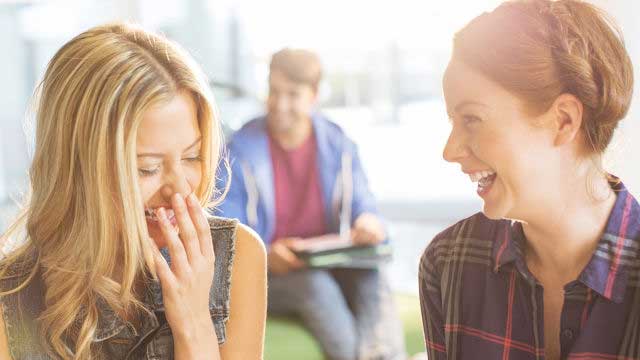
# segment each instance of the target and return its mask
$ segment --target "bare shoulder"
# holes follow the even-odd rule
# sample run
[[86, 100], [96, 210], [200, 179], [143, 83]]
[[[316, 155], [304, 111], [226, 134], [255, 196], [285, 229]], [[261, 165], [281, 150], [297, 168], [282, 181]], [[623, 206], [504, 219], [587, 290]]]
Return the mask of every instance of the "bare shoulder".
[[264, 244], [259, 235], [252, 229], [238, 222], [236, 230], [236, 256], [240, 259], [251, 259], [253, 263], [260, 264], [266, 262], [266, 252]]
[[255, 232], [242, 224], [238, 223], [236, 229], [234, 265], [232, 269], [231, 303], [230, 316], [227, 325], [227, 340], [221, 348], [221, 358], [225, 360], [234, 359], [262, 359], [265, 329], [267, 296], [266, 254], [263, 242]]

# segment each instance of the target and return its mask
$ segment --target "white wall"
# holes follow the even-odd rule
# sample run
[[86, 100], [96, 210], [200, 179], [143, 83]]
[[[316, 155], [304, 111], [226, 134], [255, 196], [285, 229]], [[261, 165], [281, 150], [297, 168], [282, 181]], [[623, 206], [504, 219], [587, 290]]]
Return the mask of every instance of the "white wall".
[[0, 188], [0, 204], [7, 199], [8, 195], [20, 189], [24, 182], [27, 161], [26, 144], [22, 129], [22, 121], [31, 87], [25, 86], [24, 79], [26, 75], [27, 66], [24, 43], [19, 33], [20, 25], [16, 15], [18, 5], [0, 6], [0, 44], [2, 44], [3, 54], [0, 58]]
[[3, 206], [2, 205], [6, 199], [7, 195], [4, 182], [5, 174], [4, 176], [3, 155], [3, 142], [1, 137], [0, 139], [0, 206]]
[[640, 196], [640, 21], [640, 2], [633, 0], [596, 0], [592, 2], [603, 8], [613, 16], [623, 33], [628, 51], [634, 65], [635, 79], [634, 96], [629, 113], [618, 129], [608, 155], [608, 168], [615, 174], [619, 176], [636, 197]]

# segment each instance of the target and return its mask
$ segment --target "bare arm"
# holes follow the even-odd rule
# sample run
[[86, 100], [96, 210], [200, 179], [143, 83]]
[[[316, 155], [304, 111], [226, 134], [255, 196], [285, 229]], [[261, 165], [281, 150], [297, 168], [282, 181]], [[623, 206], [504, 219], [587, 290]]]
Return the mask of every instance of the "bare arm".
[[3, 313], [1, 307], [0, 308], [0, 359], [6, 359], [11, 360], [8, 343], [7, 337], [5, 331], [5, 326], [3, 317]]
[[222, 360], [249, 359], [262, 359], [266, 316], [266, 282], [266, 258], [264, 245], [257, 234], [252, 230], [243, 225], [239, 224], [237, 229], [236, 252], [231, 277], [230, 317], [226, 326], [226, 341], [220, 349]]

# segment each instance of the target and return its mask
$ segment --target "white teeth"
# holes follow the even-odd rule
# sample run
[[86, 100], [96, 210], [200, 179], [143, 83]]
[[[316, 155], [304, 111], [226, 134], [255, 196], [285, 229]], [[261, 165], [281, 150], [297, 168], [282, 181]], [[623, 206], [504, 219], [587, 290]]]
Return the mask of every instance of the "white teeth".
[[472, 182], [478, 182], [485, 178], [486, 178], [495, 174], [495, 172], [490, 170], [485, 170], [483, 171], [477, 172], [469, 174], [469, 176]]
[[[155, 209], [146, 208], [145, 211], [145, 216], [150, 219], [154, 221], [158, 221], [158, 218], [156, 214]], [[174, 211], [171, 209], [165, 209], [167, 218], [170, 219], [175, 216]]]

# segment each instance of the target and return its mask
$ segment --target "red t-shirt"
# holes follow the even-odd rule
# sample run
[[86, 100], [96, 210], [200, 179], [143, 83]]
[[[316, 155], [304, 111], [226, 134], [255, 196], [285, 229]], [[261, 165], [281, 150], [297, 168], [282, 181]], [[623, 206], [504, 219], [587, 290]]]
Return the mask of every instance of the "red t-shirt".
[[269, 135], [269, 143], [274, 177], [275, 197], [276, 223], [273, 241], [287, 237], [299, 237], [306, 238], [326, 234], [326, 227], [323, 198], [317, 161], [317, 146], [315, 134], [313, 132], [304, 143], [294, 150], [285, 150]]

